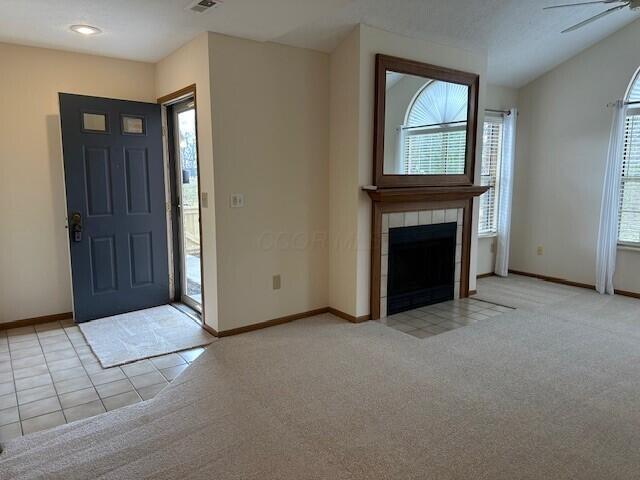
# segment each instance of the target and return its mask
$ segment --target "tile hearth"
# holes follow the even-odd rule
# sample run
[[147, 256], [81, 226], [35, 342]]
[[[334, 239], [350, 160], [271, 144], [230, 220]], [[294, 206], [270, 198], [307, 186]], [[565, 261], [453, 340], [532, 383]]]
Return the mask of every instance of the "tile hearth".
[[489, 319], [515, 309], [475, 299], [465, 298], [466, 299], [453, 300], [416, 309], [396, 314], [376, 320], [380, 323], [394, 329], [418, 338], [422, 339]]

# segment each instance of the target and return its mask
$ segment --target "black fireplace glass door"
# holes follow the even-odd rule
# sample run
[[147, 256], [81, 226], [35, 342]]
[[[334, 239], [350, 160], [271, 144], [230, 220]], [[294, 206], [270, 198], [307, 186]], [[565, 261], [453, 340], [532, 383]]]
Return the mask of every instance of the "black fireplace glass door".
[[389, 315], [416, 308], [453, 299], [455, 280], [455, 259], [457, 223], [440, 224], [389, 229], [389, 261], [387, 295], [387, 311]]

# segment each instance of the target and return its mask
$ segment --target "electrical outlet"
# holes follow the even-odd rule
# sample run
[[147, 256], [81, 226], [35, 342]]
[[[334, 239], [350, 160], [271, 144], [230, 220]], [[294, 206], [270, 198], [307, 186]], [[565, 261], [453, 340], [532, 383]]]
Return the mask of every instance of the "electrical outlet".
[[279, 290], [281, 287], [281, 277], [278, 273], [278, 275], [274, 275], [273, 278], [272, 283], [273, 281], [273, 290]]
[[235, 194], [231, 194], [230, 199], [230, 207], [233, 208], [240, 208], [244, 207], [244, 195], [242, 194], [237, 193]]
[[542, 256], [544, 253], [544, 251], [543, 246], [538, 246], [537, 249], [537, 254], [538, 256]]

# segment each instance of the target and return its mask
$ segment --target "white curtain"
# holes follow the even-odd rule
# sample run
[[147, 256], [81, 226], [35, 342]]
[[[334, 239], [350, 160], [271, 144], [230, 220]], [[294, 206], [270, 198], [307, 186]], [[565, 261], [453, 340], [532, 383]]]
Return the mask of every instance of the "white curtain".
[[509, 264], [510, 236], [513, 189], [514, 170], [516, 147], [516, 127], [518, 112], [516, 108], [510, 110], [509, 115], [505, 115], [503, 131], [503, 145], [499, 180], [500, 182], [499, 191], [497, 219], [497, 238], [496, 259], [494, 273], [499, 276], [507, 276]]
[[624, 135], [624, 128], [626, 113], [626, 107], [623, 101], [619, 100], [615, 104], [608, 151], [602, 198], [597, 248], [596, 267], [596, 290], [602, 294], [614, 295], [613, 279], [615, 268], [617, 248], [620, 184], [623, 157]]

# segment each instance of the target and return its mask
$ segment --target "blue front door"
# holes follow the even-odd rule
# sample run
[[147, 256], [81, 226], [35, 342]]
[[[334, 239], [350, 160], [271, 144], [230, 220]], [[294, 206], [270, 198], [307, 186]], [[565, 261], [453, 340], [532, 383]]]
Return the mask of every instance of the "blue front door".
[[169, 281], [161, 117], [159, 105], [60, 93], [60, 106], [69, 232], [75, 321], [80, 322], [169, 303]]

